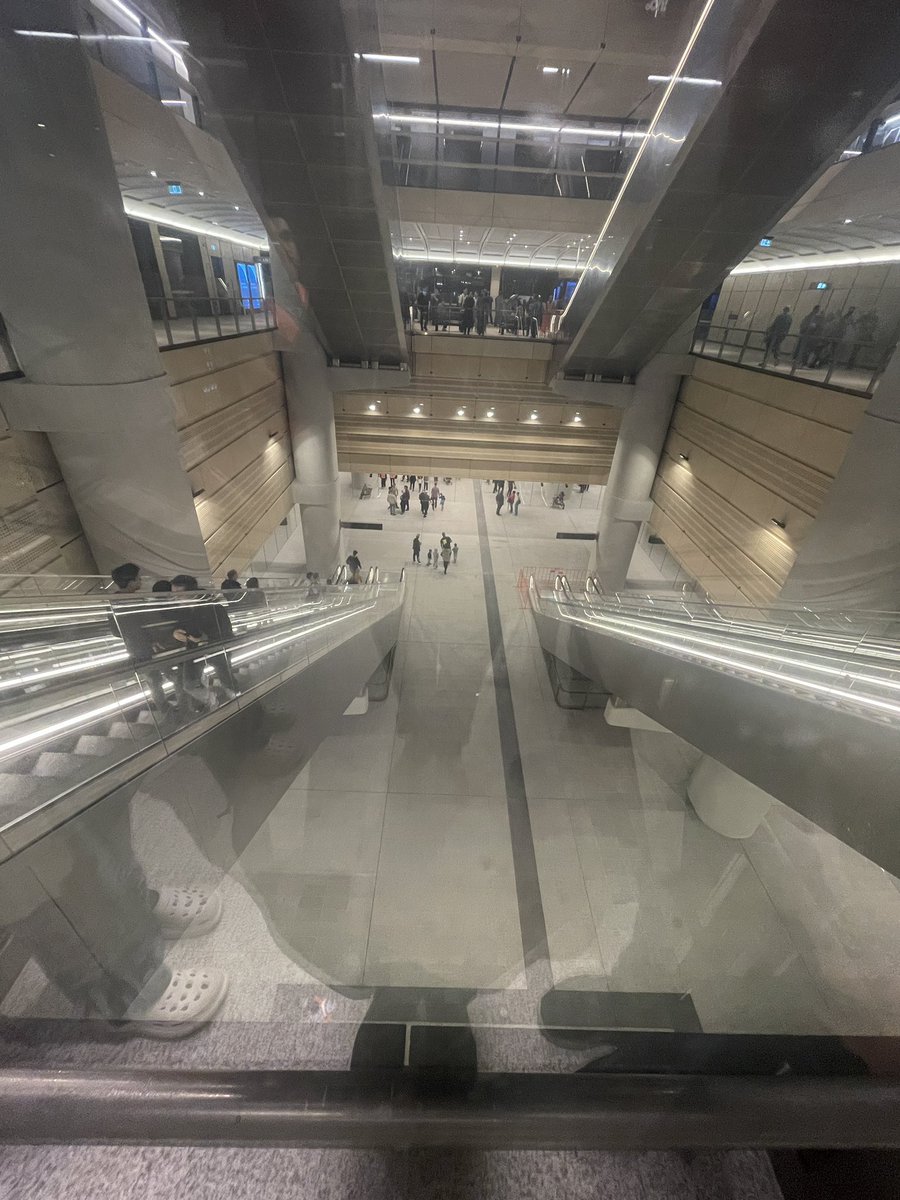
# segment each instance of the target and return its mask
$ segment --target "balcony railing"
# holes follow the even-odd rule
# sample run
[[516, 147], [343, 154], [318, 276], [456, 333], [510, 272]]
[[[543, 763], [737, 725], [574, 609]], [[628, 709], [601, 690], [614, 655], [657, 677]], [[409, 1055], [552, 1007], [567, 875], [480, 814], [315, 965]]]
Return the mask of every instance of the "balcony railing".
[[805, 335], [798, 331], [785, 335], [777, 349], [766, 347], [767, 335], [766, 330], [714, 324], [701, 320], [696, 327], [692, 350], [694, 354], [780, 375], [784, 375], [855, 394], [870, 395], [894, 348], [885, 349], [883, 341], [851, 341], [844, 338]]
[[270, 298], [245, 299], [232, 297], [184, 296], [177, 295], [170, 297], [147, 297], [158, 345], [163, 349], [176, 346], [215, 340], [274, 329], [276, 325], [274, 305]]

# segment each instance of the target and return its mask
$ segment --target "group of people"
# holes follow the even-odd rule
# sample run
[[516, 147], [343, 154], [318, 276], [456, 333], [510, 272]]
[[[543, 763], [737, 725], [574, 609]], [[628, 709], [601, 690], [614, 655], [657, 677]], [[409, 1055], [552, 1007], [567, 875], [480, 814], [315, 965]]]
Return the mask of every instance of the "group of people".
[[542, 330], [546, 308], [543, 300], [538, 294], [501, 296], [494, 299], [487, 288], [464, 288], [461, 293], [431, 290], [423, 281], [412, 301], [407, 291], [401, 292], [401, 306], [405, 328], [418, 321], [420, 332], [427, 333], [430, 325], [434, 332], [447, 332], [451, 325], [457, 323], [460, 334], [468, 337], [473, 331], [479, 336], [484, 336], [490, 324], [495, 323], [500, 333], [524, 334], [535, 339]]
[[[442, 532], [439, 547], [427, 551], [426, 566], [436, 569], [441, 562], [446, 576], [450, 562], [457, 563], [459, 550], [458, 543], [454, 542], [446, 532]], [[421, 565], [422, 540], [417, 533], [412, 541], [412, 560], [414, 564]]]
[[[114, 589], [110, 595], [113, 611], [110, 623], [113, 632], [122, 637], [132, 662], [141, 667], [162, 655], [179, 650], [201, 649], [231, 639], [233, 631], [226, 604], [216, 603], [214, 596], [202, 590], [196, 577], [185, 574], [155, 581], [151, 590], [151, 604], [139, 605], [124, 603], [140, 592], [142, 584], [141, 567], [129, 561], [118, 566], [111, 572]], [[204, 679], [204, 659], [185, 659], [168, 667], [146, 672], [146, 680], [154, 706], [160, 716], [185, 707], [205, 709], [216, 705], [219, 699]], [[219, 652], [206, 659], [225, 699], [233, 699], [237, 693], [227, 656]], [[232, 571], [223, 583], [223, 593], [244, 590]], [[207, 603], [175, 603], [165, 598], [171, 594], [188, 596]], [[265, 605], [265, 597], [258, 589], [258, 580], [254, 579], [255, 588], [246, 588], [247, 595], [255, 591]]]
[[496, 515], [502, 515], [504, 504], [506, 504], [510, 513], [517, 516], [522, 502], [521, 494], [513, 480], [494, 479], [493, 484], [493, 491], [496, 501]]
[[[400, 477], [383, 473], [378, 475], [382, 489], [387, 488], [387, 500], [390, 516], [403, 515], [409, 510], [413, 493], [418, 483], [419, 489], [417, 497], [423, 518], [428, 516], [429, 510], [437, 511], [438, 507], [443, 511], [446, 501], [446, 496], [439, 484], [439, 477], [433, 476], [433, 482], [429, 488], [428, 477], [411, 474]], [[452, 480], [448, 477], [443, 482], [448, 485]], [[401, 491], [398, 482], [398, 477], [402, 486]]]
[[[791, 362], [799, 369], [817, 369], [833, 364], [853, 367], [860, 344], [874, 343], [879, 318], [873, 310], [857, 315], [856, 306], [825, 314], [818, 303], [800, 322]], [[765, 368], [771, 356], [774, 366], [779, 366], [781, 348], [792, 327], [793, 315], [789, 306], [784, 306], [766, 329], [764, 357], [758, 365]]]

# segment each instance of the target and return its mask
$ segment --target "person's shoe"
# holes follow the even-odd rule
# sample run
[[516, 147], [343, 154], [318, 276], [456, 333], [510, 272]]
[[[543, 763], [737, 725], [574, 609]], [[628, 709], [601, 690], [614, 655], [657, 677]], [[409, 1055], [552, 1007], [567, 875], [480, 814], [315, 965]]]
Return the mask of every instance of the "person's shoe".
[[189, 968], [173, 971], [167, 988], [154, 1002], [146, 1003], [140, 995], [128, 1009], [125, 1016], [126, 1030], [129, 1034], [164, 1040], [175, 1040], [193, 1035], [210, 1022], [223, 1003], [228, 991], [228, 978], [224, 970]]
[[159, 897], [153, 911], [160, 924], [162, 936], [169, 939], [195, 938], [207, 935], [217, 926], [222, 917], [223, 905], [220, 894], [197, 888], [166, 887], [159, 889]]

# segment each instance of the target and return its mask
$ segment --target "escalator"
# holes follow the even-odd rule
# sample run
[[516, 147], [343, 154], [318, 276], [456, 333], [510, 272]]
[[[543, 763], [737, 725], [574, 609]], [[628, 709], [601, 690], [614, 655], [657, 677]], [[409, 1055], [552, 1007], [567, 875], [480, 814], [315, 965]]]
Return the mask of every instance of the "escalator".
[[894, 614], [728, 606], [671, 595], [603, 594], [591, 577], [578, 590], [562, 574], [530, 577], [529, 597], [542, 649], [632, 708], [819, 825], [895, 875], [900, 871], [900, 845], [896, 837], [896, 765], [900, 741], [900, 619]]
[[396, 641], [404, 592], [404, 576], [384, 577], [373, 567], [362, 586], [316, 585], [314, 589], [280, 588], [186, 595], [58, 595], [6, 598], [0, 609], [0, 854], [14, 853], [179, 750], [227, 726], [238, 743], [241, 731], [254, 724], [256, 740], [265, 732], [265, 710], [287, 703], [308, 715], [301, 753], [308, 753], [391, 654]]

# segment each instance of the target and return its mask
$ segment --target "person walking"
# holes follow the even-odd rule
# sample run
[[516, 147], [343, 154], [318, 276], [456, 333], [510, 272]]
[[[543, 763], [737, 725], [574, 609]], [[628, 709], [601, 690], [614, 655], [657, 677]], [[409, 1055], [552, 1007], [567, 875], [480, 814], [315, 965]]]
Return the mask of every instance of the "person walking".
[[506, 497], [509, 511], [511, 514], [513, 511], [516, 493], [514, 488], [510, 487]]
[[405, 487], [400, 497], [400, 506], [401, 514], [404, 514], [408, 511], [410, 503], [410, 492], [408, 487]]
[[528, 305], [528, 318], [529, 334], [532, 339], [536, 339], [540, 329], [544, 314], [544, 306], [542, 300], [538, 295], [534, 295], [531, 299]]
[[412, 544], [412, 559], [414, 563], [420, 565], [421, 540], [418, 534], [414, 538]]
[[419, 493], [419, 500], [423, 517], [427, 517], [429, 508], [429, 496], [424, 487]]
[[388, 500], [390, 515], [392, 516], [396, 515], [399, 506], [397, 490], [395, 485], [392, 485], [388, 492]]
[[439, 502], [441, 511], [443, 511], [446, 501], [446, 497], [444, 493], [440, 491], [439, 498]]
[[496, 514], [501, 515], [503, 510], [504, 500], [505, 499], [503, 490], [501, 487], [496, 494]]
[[357, 550], [353, 550], [346, 560], [346, 564], [348, 571], [348, 582], [351, 584], [361, 584], [361, 576], [362, 564]]
[[443, 574], [446, 576], [451, 559], [452, 553], [450, 545], [449, 544], [442, 547], [440, 556], [443, 564]]
[[454, 543], [452, 547], [452, 552], [453, 560], [454, 564], [457, 564], [459, 548], [457, 543]]
[[436, 511], [440, 493], [436, 482], [432, 487], [430, 495], [431, 501], [431, 508]]
[[435, 570], [437, 569], [440, 559], [440, 550], [437, 546], [434, 551], [433, 556], [432, 564]]
[[427, 566], [430, 567], [432, 566], [432, 551], [429, 547], [427, 554]]
[[521, 493], [517, 490], [515, 494], [515, 500], [513, 508], [514, 515], [518, 517], [518, 513], [521, 502]]
[[771, 353], [775, 367], [779, 366], [779, 354], [782, 343], [792, 324], [791, 308], [786, 305], [774, 319], [766, 330], [764, 358], [758, 366], [765, 367]]

